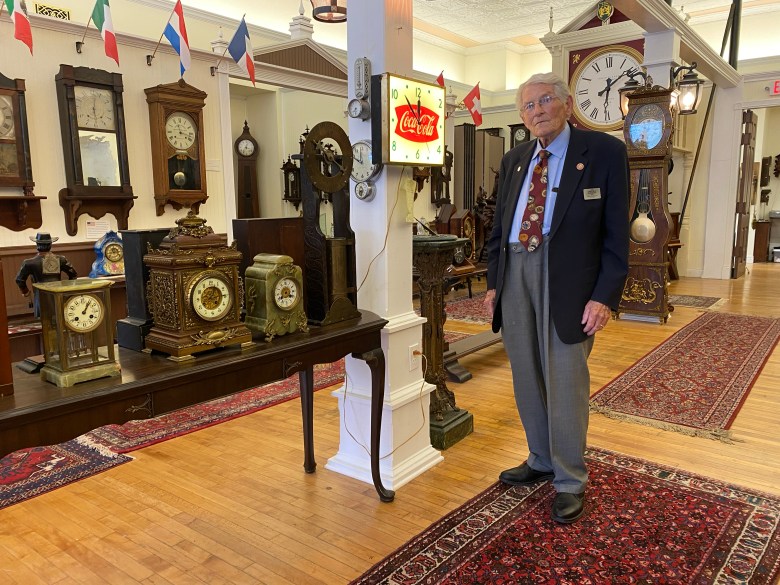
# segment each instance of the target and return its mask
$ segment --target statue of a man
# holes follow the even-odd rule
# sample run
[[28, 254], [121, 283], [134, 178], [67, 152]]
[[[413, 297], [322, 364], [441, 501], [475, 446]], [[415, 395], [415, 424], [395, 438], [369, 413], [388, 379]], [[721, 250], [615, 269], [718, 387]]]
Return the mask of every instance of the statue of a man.
[[[23, 261], [16, 278], [16, 283], [23, 295], [28, 296], [32, 293], [27, 286], [27, 279], [31, 276], [33, 283], [57, 281], [61, 280], [61, 273], [66, 273], [69, 279], [75, 279], [77, 275], [76, 271], [64, 256], [57, 255], [51, 252], [52, 244], [57, 241], [58, 237], [52, 238], [49, 233], [40, 232], [34, 237], [29, 238], [36, 243], [37, 255]], [[34, 316], [40, 318], [40, 309], [37, 289], [35, 290], [33, 300]]]

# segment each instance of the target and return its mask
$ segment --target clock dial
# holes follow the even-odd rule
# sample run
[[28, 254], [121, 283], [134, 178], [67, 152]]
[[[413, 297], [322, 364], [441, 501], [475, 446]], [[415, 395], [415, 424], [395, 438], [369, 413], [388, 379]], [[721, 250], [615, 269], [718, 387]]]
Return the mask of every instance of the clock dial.
[[75, 85], [74, 89], [77, 117], [77, 121], [79, 128], [114, 131], [116, 127], [112, 90], [79, 85]]
[[647, 150], [655, 148], [661, 140], [664, 134], [664, 128], [665, 118], [664, 113], [657, 104], [646, 104], [639, 107], [635, 112], [628, 130], [629, 139], [634, 147], [638, 149]]
[[175, 112], [168, 117], [165, 124], [165, 133], [167, 141], [172, 147], [178, 151], [185, 151], [192, 147], [197, 137], [197, 132], [195, 124], [192, 118], [189, 114], [182, 112]]
[[381, 165], [372, 163], [372, 151], [370, 142], [366, 141], [357, 141], [352, 146], [353, 159], [354, 159], [351, 177], [355, 182], [360, 182], [367, 181], [376, 176], [381, 168]]
[[622, 117], [620, 109], [620, 97], [618, 91], [628, 80], [627, 72], [631, 69], [638, 69], [642, 60], [641, 53], [630, 47], [621, 45], [601, 48], [586, 56], [577, 67], [570, 81], [570, 89], [574, 102], [574, 114], [577, 121], [586, 127], [603, 130], [615, 130], [622, 126]]
[[465, 252], [463, 246], [460, 246], [455, 249], [454, 254], [454, 259], [453, 257], [454, 264], [460, 265], [464, 262], [466, 257]]
[[191, 295], [191, 300], [193, 308], [198, 316], [207, 321], [216, 321], [224, 317], [232, 305], [232, 294], [229, 286], [221, 277], [213, 276], [209, 276], [199, 280], [193, 288]]
[[96, 296], [88, 294], [70, 296], [63, 304], [64, 320], [66, 326], [75, 332], [84, 333], [90, 332], [96, 329], [102, 322], [104, 315], [103, 306], [101, 301]]
[[473, 229], [474, 227], [472, 218], [467, 216], [463, 222], [463, 233], [464, 237], [470, 237], [473, 233]]
[[515, 130], [514, 137], [515, 143], [524, 141], [527, 135], [527, 130], [520, 128], [519, 128]]
[[445, 154], [444, 140], [445, 102], [445, 89], [439, 86], [392, 75], [388, 75], [388, 95], [389, 105], [387, 109], [388, 139], [382, 149], [388, 153], [382, 157], [390, 164], [428, 165], [443, 165]]
[[293, 279], [286, 277], [279, 280], [274, 287], [274, 302], [280, 309], [289, 310], [295, 307], [299, 301], [300, 297], [300, 292], [297, 284]]
[[15, 137], [15, 129], [13, 103], [11, 97], [7, 95], [0, 95], [0, 139], [4, 139], [13, 140]]
[[247, 139], [242, 139], [238, 144], [237, 149], [240, 155], [246, 156], [250, 156], [254, 153], [255, 149], [255, 145], [251, 140]]
[[123, 258], [123, 249], [121, 245], [115, 242], [110, 244], [105, 248], [104, 252], [105, 258], [111, 262], [120, 262]]

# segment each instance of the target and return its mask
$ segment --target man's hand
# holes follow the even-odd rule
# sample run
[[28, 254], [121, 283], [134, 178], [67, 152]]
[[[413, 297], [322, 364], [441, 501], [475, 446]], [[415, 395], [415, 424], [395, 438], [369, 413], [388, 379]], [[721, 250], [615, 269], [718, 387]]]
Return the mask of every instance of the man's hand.
[[589, 300], [585, 307], [581, 323], [584, 327], [583, 330], [589, 337], [606, 326], [611, 317], [611, 311], [609, 307], [594, 300]]
[[487, 290], [486, 295], [483, 301], [483, 305], [487, 311], [489, 316], [492, 318], [494, 313], [495, 307], [496, 289]]

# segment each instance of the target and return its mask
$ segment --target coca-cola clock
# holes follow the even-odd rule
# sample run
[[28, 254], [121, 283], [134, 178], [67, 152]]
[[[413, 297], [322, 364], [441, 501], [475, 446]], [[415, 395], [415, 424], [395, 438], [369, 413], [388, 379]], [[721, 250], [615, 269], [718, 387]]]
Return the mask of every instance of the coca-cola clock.
[[444, 133], [445, 111], [445, 89], [437, 85], [386, 73], [372, 76], [371, 101], [373, 162], [395, 165], [426, 166], [443, 166], [445, 158], [445, 140]]

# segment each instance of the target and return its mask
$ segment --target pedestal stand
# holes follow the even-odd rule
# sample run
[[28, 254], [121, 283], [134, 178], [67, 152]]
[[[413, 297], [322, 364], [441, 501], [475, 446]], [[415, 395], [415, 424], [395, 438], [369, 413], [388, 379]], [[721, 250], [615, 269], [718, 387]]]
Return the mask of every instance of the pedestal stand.
[[445, 271], [452, 262], [454, 250], [465, 243], [466, 239], [450, 235], [439, 236], [415, 236], [413, 242], [413, 263], [419, 274], [420, 301], [421, 315], [428, 320], [423, 326], [423, 353], [427, 361], [425, 381], [437, 387], [430, 396], [431, 436], [431, 444], [438, 449], [446, 449], [453, 445], [473, 431], [473, 415], [456, 406], [454, 393], [447, 388], [443, 357], [444, 339], [445, 305], [443, 297], [443, 282]]

